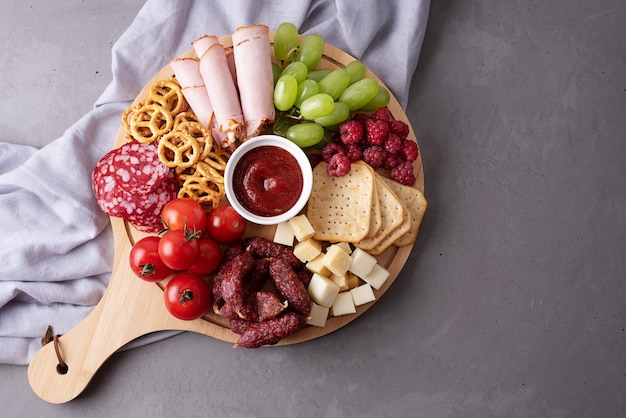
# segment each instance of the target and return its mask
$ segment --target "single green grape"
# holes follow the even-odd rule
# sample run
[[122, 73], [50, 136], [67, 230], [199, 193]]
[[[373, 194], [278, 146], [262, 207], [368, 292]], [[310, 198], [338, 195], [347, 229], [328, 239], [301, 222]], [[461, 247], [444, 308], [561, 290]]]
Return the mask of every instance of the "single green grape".
[[281, 111], [288, 111], [294, 104], [297, 96], [298, 84], [294, 76], [288, 74], [280, 77], [276, 83], [274, 90], [274, 104], [276, 108]]
[[308, 98], [301, 103], [300, 108], [300, 113], [303, 118], [311, 120], [327, 115], [333, 111], [334, 107], [334, 100], [330, 95], [323, 93], [318, 93]]
[[360, 108], [360, 110], [367, 111], [374, 111], [383, 107], [387, 106], [390, 101], [390, 94], [388, 90], [382, 86], [379, 86], [376, 95], [370, 101]]
[[321, 69], [316, 69], [312, 71], [309, 71], [306, 78], [314, 80], [318, 82], [325, 76], [329, 74], [332, 70], [327, 68], [319, 68]]
[[320, 89], [320, 93], [325, 93], [331, 96], [336, 101], [346, 88], [350, 80], [349, 72], [344, 68], [339, 68], [334, 70], [333, 70], [319, 81]]
[[330, 128], [339, 124], [347, 120], [350, 116], [350, 110], [347, 105], [341, 102], [335, 102], [333, 111], [327, 115], [314, 119], [314, 121], [324, 127]]
[[369, 78], [364, 78], [347, 87], [341, 95], [338, 100], [347, 105], [351, 112], [360, 109], [372, 100], [376, 95], [379, 89], [378, 83], [375, 79]]
[[309, 71], [314, 70], [320, 62], [324, 48], [324, 40], [319, 34], [310, 34], [305, 37], [299, 47], [295, 57], [295, 61], [300, 61], [306, 64]]
[[324, 136], [324, 128], [320, 125], [314, 122], [306, 122], [290, 126], [285, 134], [287, 138], [302, 148], [306, 148], [315, 145], [321, 141]]
[[345, 68], [349, 73], [350, 77], [349, 85], [351, 85], [365, 77], [367, 71], [367, 67], [362, 61], [358, 60], [354, 60], [348, 64]]
[[315, 80], [307, 79], [298, 84], [298, 92], [295, 104], [296, 107], [300, 108], [302, 102], [308, 98], [314, 95], [319, 93], [319, 84]]
[[281, 61], [288, 59], [290, 52], [294, 51], [298, 46], [299, 39], [297, 27], [291, 23], [285, 22], [280, 24], [276, 31], [274, 39], [274, 51], [277, 59]]
[[298, 83], [302, 83], [307, 77], [308, 70], [306, 66], [303, 62], [295, 61], [286, 66], [281, 73], [281, 76], [287, 74], [293, 75], [296, 79]]
[[272, 62], [273, 80], [274, 85], [276, 85], [277, 82], [279, 77], [280, 77], [282, 71], [281, 69], [276, 63]]

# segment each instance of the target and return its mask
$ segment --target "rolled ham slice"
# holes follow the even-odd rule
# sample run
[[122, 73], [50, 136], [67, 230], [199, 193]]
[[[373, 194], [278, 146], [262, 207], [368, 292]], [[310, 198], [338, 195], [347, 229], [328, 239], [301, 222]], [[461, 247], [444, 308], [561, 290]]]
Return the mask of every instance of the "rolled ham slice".
[[170, 66], [174, 73], [182, 89], [184, 95], [191, 108], [203, 125], [208, 127], [212, 117], [213, 112], [213, 108], [206, 90], [204, 81], [199, 70], [199, 60], [195, 58], [176, 58], [170, 62]]
[[257, 24], [239, 28], [232, 36], [237, 85], [239, 89], [239, 95], [245, 124], [246, 138], [258, 135], [264, 126], [269, 123], [273, 123], [275, 119], [275, 110], [273, 100], [273, 76], [269, 35], [269, 26]]
[[[198, 57], [202, 57], [202, 56], [207, 49], [212, 46], [220, 43], [218, 37], [214, 35], [205, 35], [192, 42], [193, 47]], [[229, 67], [235, 86], [237, 86], [236, 72], [232, 47], [228, 47], [230, 48], [225, 48], [226, 54], [227, 59]]]
[[215, 121], [213, 109], [211, 102], [206, 89], [204, 80], [201, 75], [199, 68], [199, 60], [196, 58], [176, 58], [170, 62], [170, 66], [182, 88], [182, 93], [199, 121], [206, 127], [210, 129], [214, 140], [221, 146], [226, 139], [226, 135], [219, 130]]
[[214, 45], [219, 44], [219, 40], [217, 36], [213, 35], [204, 35], [192, 42], [193, 48], [199, 58], [205, 53], [208, 48]]
[[224, 47], [220, 43], [209, 47], [203, 54], [200, 59], [200, 72], [205, 83], [206, 89], [213, 107], [215, 117], [220, 131], [227, 135], [226, 147], [235, 148], [239, 140], [243, 139], [245, 126], [244, 125], [244, 119], [236, 87], [231, 75]]

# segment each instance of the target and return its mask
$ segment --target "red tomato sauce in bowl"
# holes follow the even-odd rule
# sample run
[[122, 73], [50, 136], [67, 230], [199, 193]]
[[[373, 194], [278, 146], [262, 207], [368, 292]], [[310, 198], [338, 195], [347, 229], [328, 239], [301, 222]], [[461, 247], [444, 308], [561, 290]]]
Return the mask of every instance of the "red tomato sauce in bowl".
[[233, 190], [237, 199], [243, 207], [255, 215], [269, 217], [283, 214], [293, 207], [299, 199], [303, 188], [303, 179], [300, 167], [295, 157], [287, 151], [280, 147], [269, 145], [265, 145], [252, 149], [241, 157], [233, 173]]

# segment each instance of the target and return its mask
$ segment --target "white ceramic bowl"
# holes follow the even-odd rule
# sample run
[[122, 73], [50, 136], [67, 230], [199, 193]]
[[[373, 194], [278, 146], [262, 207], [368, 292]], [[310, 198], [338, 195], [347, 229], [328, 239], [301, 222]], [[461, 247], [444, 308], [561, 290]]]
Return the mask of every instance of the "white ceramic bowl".
[[[232, 207], [242, 216], [247, 220], [256, 224], [263, 225], [273, 225], [286, 221], [299, 214], [306, 204], [311, 194], [313, 179], [311, 166], [308, 157], [301, 148], [291, 141], [283, 137], [272, 135], [262, 135], [248, 140], [238, 146], [228, 160], [225, 171], [225, 189], [228, 200]], [[300, 196], [296, 203], [284, 213], [274, 216], [260, 216], [253, 213], [246, 209], [238, 200], [235, 194], [233, 185], [235, 168], [243, 156], [251, 150], [261, 146], [274, 146], [287, 151], [296, 159], [301, 170], [303, 182]]]

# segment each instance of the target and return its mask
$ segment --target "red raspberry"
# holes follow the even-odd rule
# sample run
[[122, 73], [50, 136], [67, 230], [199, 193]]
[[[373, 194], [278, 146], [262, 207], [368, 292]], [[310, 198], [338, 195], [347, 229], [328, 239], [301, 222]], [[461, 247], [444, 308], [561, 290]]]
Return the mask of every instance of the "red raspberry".
[[346, 144], [344, 147], [345, 153], [353, 163], [354, 162], [362, 159], [362, 147], [358, 144]]
[[409, 133], [409, 127], [405, 122], [398, 120], [394, 120], [389, 123], [390, 127], [390, 131], [398, 135], [403, 140], [407, 138]]
[[341, 124], [339, 129], [339, 133], [341, 141], [345, 144], [355, 144], [359, 142], [363, 138], [364, 132], [364, 128], [362, 123], [357, 120], [351, 120]]
[[404, 160], [401, 156], [400, 154], [394, 154], [387, 152], [383, 163], [383, 168], [390, 170], [391, 169], [399, 165]]
[[408, 161], [403, 161], [397, 166], [391, 169], [390, 173], [390, 177], [394, 180], [401, 184], [409, 186], [413, 186], [416, 180], [412, 164]]
[[345, 153], [345, 151], [341, 145], [341, 144], [334, 142], [330, 142], [324, 146], [321, 152], [322, 157], [325, 162], [329, 163], [332, 156], [338, 153], [346, 154]]
[[409, 140], [403, 140], [401, 146], [401, 153], [403, 154], [407, 161], [412, 162], [416, 160], [419, 154], [418, 146], [416, 142]]
[[402, 141], [400, 137], [396, 134], [392, 132], [390, 132], [385, 140], [384, 145], [385, 150], [392, 154], [397, 154], [401, 149]]
[[372, 119], [377, 120], [388, 122], [391, 120], [391, 114], [390, 110], [386, 107], [382, 107], [384, 108], [380, 108], [373, 113], [372, 118]]
[[365, 124], [366, 135], [366, 139], [370, 144], [379, 145], [383, 144], [387, 136], [389, 131], [389, 127], [388, 122], [380, 120], [368, 119]]
[[372, 167], [375, 168], [381, 167], [384, 161], [386, 152], [381, 146], [375, 145], [371, 145], [363, 150], [362, 159]]
[[336, 153], [331, 157], [330, 161], [327, 166], [327, 173], [331, 176], [337, 177], [346, 175], [350, 172], [351, 166], [351, 162], [349, 158], [345, 154], [341, 153]]
[[356, 120], [364, 124], [366, 121], [367, 120], [371, 118], [366, 114], [364, 113], [357, 113], [359, 114], [355, 114], [352, 118], [352, 120]]

